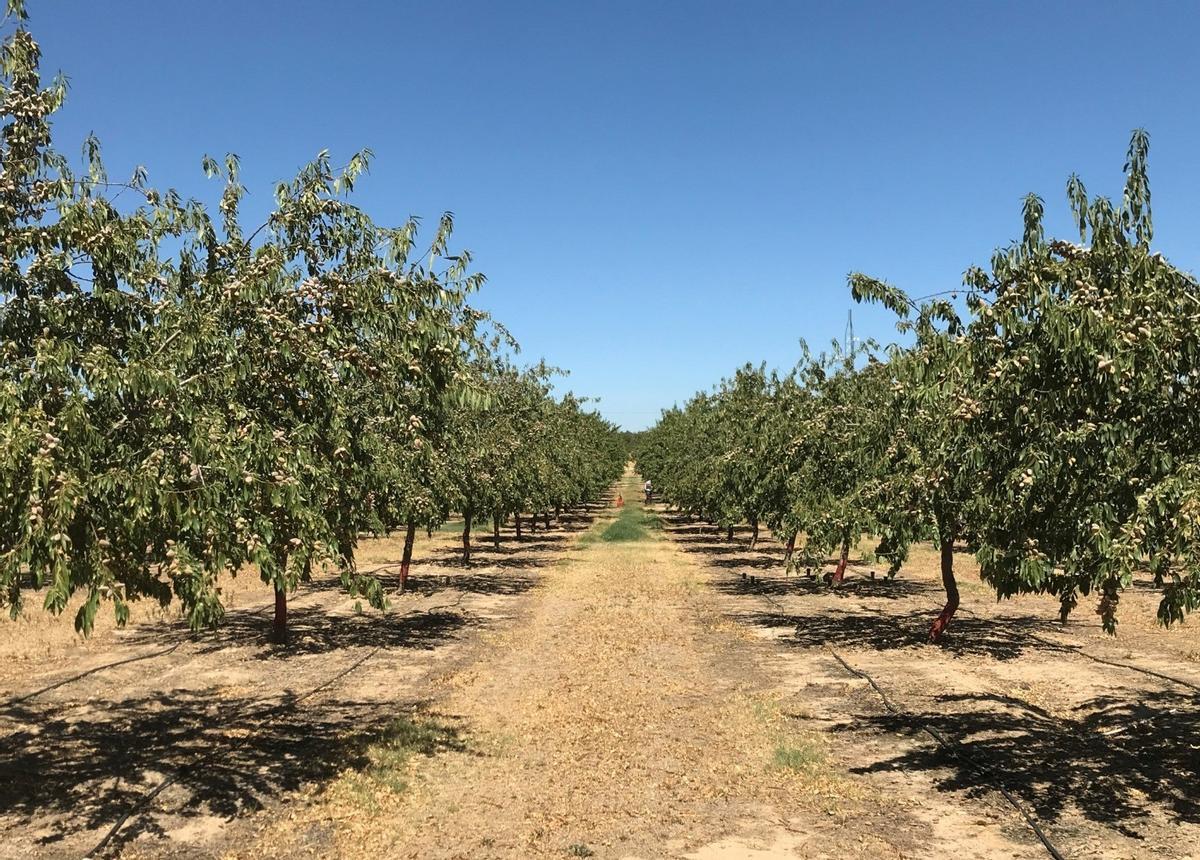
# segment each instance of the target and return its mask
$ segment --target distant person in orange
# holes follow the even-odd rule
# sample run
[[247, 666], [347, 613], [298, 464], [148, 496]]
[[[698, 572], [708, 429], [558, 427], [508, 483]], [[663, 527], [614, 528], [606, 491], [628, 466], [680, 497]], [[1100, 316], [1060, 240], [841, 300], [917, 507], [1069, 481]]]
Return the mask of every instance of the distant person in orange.
[[615, 507], [620, 508], [624, 506], [624, 501], [622, 495], [618, 494], [617, 499], [616, 497]]

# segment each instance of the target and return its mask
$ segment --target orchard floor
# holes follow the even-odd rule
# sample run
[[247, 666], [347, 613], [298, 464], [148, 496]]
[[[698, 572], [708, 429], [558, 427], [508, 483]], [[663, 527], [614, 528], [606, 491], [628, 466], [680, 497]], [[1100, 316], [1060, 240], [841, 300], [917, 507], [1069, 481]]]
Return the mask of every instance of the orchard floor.
[[[215, 635], [194, 637], [169, 618], [148, 616], [126, 631], [107, 630], [79, 645], [39, 618], [3, 629], [0, 722], [6, 756], [0, 760], [0, 857], [80, 857], [128, 812], [112, 851], [126, 857], [390, 857], [806, 858], [1049, 857], [1000, 789], [1019, 803], [1067, 858], [1200, 858], [1200, 639], [1191, 626], [1166, 632], [1152, 625], [1153, 598], [1136, 590], [1125, 599], [1120, 636], [1107, 639], [1082, 605], [1066, 627], [1044, 599], [995, 604], [975, 582], [963, 554], [963, 607], [942, 647], [920, 644], [941, 599], [933, 553], [918, 553], [896, 582], [873, 581], [861, 562], [838, 590], [782, 572], [782, 547], [767, 538], [751, 553], [741, 532], [732, 541], [660, 509], [644, 518], [633, 474], [618, 487], [628, 502], [620, 523], [609, 506], [518, 542], [508, 532], [500, 551], [483, 549], [470, 569], [455, 564], [450, 533], [421, 544], [413, 588], [386, 615], [356, 608], [329, 583], [316, 583], [295, 600], [297, 630], [286, 649], [263, 642], [269, 594], [234, 591], [230, 623]], [[899, 713], [888, 712], [876, 690], [837, 660], [871, 676]], [[395, 543], [367, 547], [377, 564], [395, 560]], [[922, 727], [932, 728], [954, 747], [946, 753]]]

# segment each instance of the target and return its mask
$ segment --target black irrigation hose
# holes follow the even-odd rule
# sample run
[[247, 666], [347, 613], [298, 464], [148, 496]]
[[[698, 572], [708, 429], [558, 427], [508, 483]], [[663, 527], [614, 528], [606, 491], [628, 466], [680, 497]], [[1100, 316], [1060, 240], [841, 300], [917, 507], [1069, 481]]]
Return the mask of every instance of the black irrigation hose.
[[[961, 745], [948, 738], [939, 730], [923, 722], [917, 721], [915, 717], [897, 706], [870, 675], [851, 666], [827, 643], [826, 648], [839, 664], [852, 674], [868, 682], [890, 712], [911, 722], [919, 724], [921, 729], [946, 749], [977, 771], [981, 776], [990, 777], [992, 783], [1006, 800], [1017, 812], [1033, 831], [1054, 860], [1064, 860], [1063, 856], [1031, 815], [1014, 795], [1006, 789], [990, 770], [966, 756]], [[787, 609], [770, 595], [765, 593], [760, 595], [786, 614]]]
[[[141, 815], [153, 800], [167, 788], [176, 783], [187, 774], [213, 758], [219, 751], [215, 746], [210, 751], [166, 777], [153, 789], [134, 802], [118, 820], [114, 823], [95, 847], [85, 855], [84, 860], [91, 860], [102, 855], [114, 838], [131, 818]], [[260, 720], [293, 709], [301, 702], [332, 686], [359, 668], [378, 653], [384, 646], [377, 646], [368, 653], [317, 686], [300, 696], [268, 707], [256, 712], [234, 715], [233, 719]], [[457, 601], [418, 611], [425, 614], [457, 607], [465, 596], [465, 592]], [[248, 741], [252, 735], [247, 734], [225, 749], [237, 749]]]
[[[181, 640], [166, 648], [150, 653], [131, 657], [94, 667], [36, 690], [10, 699], [0, 704], [0, 717], [7, 709], [38, 697], [46, 693], [83, 679], [97, 673], [131, 663], [169, 655], [178, 649], [186, 640]], [[268, 604], [258, 609], [249, 610], [249, 615], [254, 616], [263, 615], [272, 610], [272, 605]], [[368, 573], [372, 575], [388, 568], [398, 566], [398, 564], [383, 565]], [[198, 641], [194, 638], [187, 641]], [[297, 597], [303, 596], [297, 593]], [[458, 604], [448, 604], [453, 606]]]
[[123, 665], [168, 655], [176, 650], [183, 643], [177, 641], [174, 645], [152, 653], [134, 656], [92, 668], [53, 683], [39, 689], [9, 700], [0, 705], [0, 713], [13, 706], [21, 704], [46, 693], [82, 679], [96, 673]]
[[[1139, 673], [1159, 679], [1191, 690], [1200, 693], [1200, 684], [1188, 681], [1150, 669], [1127, 663], [1102, 658], [1087, 652], [1081, 646], [1050, 640], [1029, 632], [1028, 637], [1033, 640], [1053, 648], [1064, 648], [1077, 655], [1098, 663]], [[958, 610], [979, 619], [979, 614], [964, 606]]]
[[1032, 816], [1012, 793], [1007, 790], [990, 769], [973, 760], [965, 754], [961, 745], [945, 736], [942, 732], [926, 723], [918, 720], [910, 713], [897, 706], [869, 674], [850, 665], [831, 647], [826, 645], [827, 650], [846, 671], [866, 681], [878, 695], [888, 711], [920, 726], [921, 730], [928, 734], [944, 748], [973, 768], [982, 776], [991, 777], [994, 786], [1025, 821], [1033, 831], [1054, 860], [1065, 860], [1062, 855]]
[[1118, 668], [1122, 668], [1156, 678], [1191, 690], [1200, 693], [1200, 685], [1187, 681], [1150, 669], [1130, 664], [1099, 657], [1085, 651], [1080, 647], [1062, 643], [1058, 643], [1045, 639], [1034, 634], [1029, 634], [1031, 638], [1041, 643], [1055, 647], [1066, 648], [1076, 654], [1098, 663]]
[[[128, 820], [141, 812], [153, 799], [188, 773], [211, 759], [219, 752], [215, 747], [207, 753], [165, 778], [152, 790], [140, 798], [116, 821], [97, 845], [85, 856], [85, 860], [100, 856]], [[381, 650], [382, 646], [378, 646], [316, 687], [298, 697], [263, 709], [257, 712], [240, 715], [242, 719], [262, 719], [294, 708], [297, 704], [330, 687], [354, 671]], [[247, 734], [237, 741], [232, 748], [236, 749], [247, 741], [251, 735]]]

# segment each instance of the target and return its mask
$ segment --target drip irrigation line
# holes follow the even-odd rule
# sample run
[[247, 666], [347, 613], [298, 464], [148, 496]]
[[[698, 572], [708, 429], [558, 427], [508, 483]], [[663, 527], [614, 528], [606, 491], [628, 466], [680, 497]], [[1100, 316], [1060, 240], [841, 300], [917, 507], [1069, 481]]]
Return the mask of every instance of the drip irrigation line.
[[[1066, 649], [1075, 654], [1097, 663], [1136, 672], [1168, 682], [1200, 694], [1200, 684], [1182, 679], [1154, 670], [1128, 663], [1112, 660], [1094, 655], [1084, 650], [1082, 646], [1050, 640], [1029, 632], [1028, 637], [1033, 640], [1050, 647]], [[970, 615], [976, 618], [980, 618], [979, 614], [966, 607], [960, 607], [959, 611]]]
[[1054, 845], [1038, 823], [1013, 794], [1005, 788], [992, 770], [967, 756], [960, 744], [952, 740], [939, 730], [896, 705], [875, 680], [867, 673], [850, 665], [831, 647], [826, 644], [826, 649], [846, 671], [866, 681], [876, 693], [889, 712], [919, 726], [921, 730], [932, 737], [940, 745], [976, 771], [979, 775], [992, 778], [993, 784], [1009, 804], [1013, 807], [1029, 826], [1054, 860], [1064, 860], [1063, 856]]
[[[46, 693], [104, 671], [131, 663], [158, 658], [172, 654], [186, 641], [200, 641], [194, 636], [188, 640], [181, 640], [170, 646], [147, 654], [138, 655], [97, 666], [53, 683], [39, 689], [12, 698], [0, 704], [0, 716], [11, 707], [25, 703]], [[247, 611], [251, 617], [264, 615], [273, 609], [271, 603], [256, 609]], [[385, 565], [370, 574], [386, 569], [390, 565]], [[305, 596], [297, 593], [297, 598]]]
[[[944, 733], [899, 707], [869, 674], [850, 665], [827, 643], [825, 648], [846, 671], [866, 681], [879, 697], [888, 711], [917, 725], [941, 746], [985, 778], [990, 777], [990, 781], [1032, 830], [1053, 860], [1066, 860], [1034, 818], [1021, 803], [1002, 783], [991, 770], [967, 756], [961, 745], [947, 737]], [[786, 614], [786, 608], [770, 594], [762, 593], [762, 597]]]
[[[156, 787], [133, 803], [119, 819], [115, 822], [96, 846], [86, 854], [84, 860], [91, 860], [102, 855], [113, 839], [130, 819], [142, 814], [147, 806], [160, 794], [183, 777], [218, 754], [219, 750], [214, 747], [200, 757], [181, 767], [161, 781]], [[260, 720], [294, 708], [298, 704], [330, 687], [360, 667], [381, 650], [382, 646], [377, 646], [369, 652], [356, 660], [330, 678], [296, 698], [272, 705], [256, 712], [235, 715], [233, 719]], [[236, 749], [245, 744], [252, 735], [248, 733], [226, 749]]]
[[102, 671], [123, 665], [168, 655], [174, 652], [183, 642], [176, 642], [175, 644], [164, 649], [147, 654], [138, 655], [109, 663], [89, 669], [18, 697], [15, 697], [0, 705], [0, 710], [6, 710], [13, 706], [21, 704], [56, 689]]
[[1072, 652], [1095, 662], [1113, 667], [1122, 668], [1156, 678], [1186, 688], [1200, 694], [1200, 685], [1159, 672], [1155, 670], [1096, 656], [1085, 651], [1079, 646], [1054, 642], [1030, 633], [1030, 638], [1042, 643], [1054, 647], [1066, 648]]
[[[206, 753], [167, 776], [153, 789], [136, 800], [109, 829], [95, 847], [84, 856], [84, 860], [92, 860], [101, 856], [129, 820], [141, 816], [157, 796], [191, 772], [217, 755], [221, 750], [214, 746]], [[382, 650], [383, 646], [377, 646], [369, 652], [356, 660], [319, 685], [299, 696], [267, 707], [255, 712], [235, 713], [231, 719], [256, 721], [260, 724], [265, 719], [295, 708], [298, 704], [331, 687], [358, 669]], [[409, 614], [425, 614], [457, 607], [467, 594], [463, 593], [457, 601], [420, 610]], [[249, 732], [224, 749], [226, 751], [238, 749], [253, 736], [253, 732]]]
[[[967, 756], [959, 742], [951, 740], [937, 728], [933, 727], [896, 705], [871, 676], [847, 662], [827, 642], [826, 649], [848, 672], [866, 681], [881, 699], [885, 709], [914, 723], [946, 750], [976, 771], [979, 776], [990, 777], [991, 782], [1037, 836], [1053, 860], [1063, 860], [1063, 857], [1037, 821], [1004, 785], [992, 769]], [[1051, 641], [1029, 632], [1027, 637], [1052, 648], [1065, 648], [1071, 652], [1095, 662], [1144, 674], [1200, 693], [1200, 685], [1151, 669], [1090, 654], [1079, 645]], [[770, 594], [759, 594], [782, 613], [787, 614], [787, 608]], [[978, 618], [979, 614], [961, 606], [960, 611]], [[1134, 754], [1117, 745], [1128, 757]]]

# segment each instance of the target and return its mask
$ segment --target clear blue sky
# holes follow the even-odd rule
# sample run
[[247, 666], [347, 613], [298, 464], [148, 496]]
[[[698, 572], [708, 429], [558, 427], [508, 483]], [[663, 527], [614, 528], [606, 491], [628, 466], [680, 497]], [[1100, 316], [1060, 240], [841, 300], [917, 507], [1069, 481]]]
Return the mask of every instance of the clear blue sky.
[[[569, 387], [601, 398], [601, 412], [632, 430], [654, 422], [659, 411], [752, 360], [790, 367], [801, 337], [822, 345], [843, 333], [850, 303], [844, 276], [861, 269], [919, 294], [957, 286], [963, 270], [1018, 234], [1020, 197], [1031, 189], [1044, 195], [1055, 231], [1069, 236], [1063, 188], [1069, 172], [1079, 171], [1090, 191], [1119, 195], [1123, 157], [1132, 127], [1149, 129], [1157, 245], [1181, 266], [1196, 269], [1200, 190], [1200, 9], [1189, 3], [996, 3], [436, 2], [234, 0], [30, 0], [31, 23], [48, 65], [71, 77], [71, 98], [56, 127], [60, 147], [72, 154], [88, 130], [100, 136], [112, 176], [144, 163], [153, 183], [203, 195], [202, 154], [239, 153], [252, 194], [248, 212], [265, 211], [273, 184], [325, 147], [338, 159], [369, 146], [377, 158], [358, 199], [381, 222], [454, 210], [459, 237], [491, 281], [478, 301], [511, 327], [530, 361], [540, 357], [572, 371]], [[856, 309], [856, 334], [892, 338], [892, 325], [881, 311]]]

